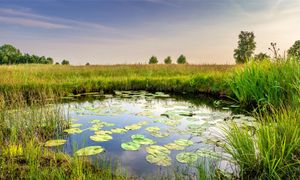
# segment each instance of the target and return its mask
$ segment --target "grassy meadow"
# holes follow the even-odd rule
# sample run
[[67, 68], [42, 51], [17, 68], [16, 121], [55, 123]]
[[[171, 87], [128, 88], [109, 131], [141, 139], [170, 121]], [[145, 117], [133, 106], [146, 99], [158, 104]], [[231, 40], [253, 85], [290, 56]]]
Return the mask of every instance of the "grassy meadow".
[[[300, 62], [287, 60], [280, 62], [265, 61], [261, 62], [250, 62], [244, 65], [138, 65], [86, 66], [36, 65], [22, 65], [0, 66], [0, 168], [0, 179], [11, 179], [19, 177], [34, 179], [48, 178], [53, 179], [112, 179], [127, 179], [123, 176], [117, 176], [110, 168], [104, 169], [98, 169], [87, 160], [82, 161], [64, 154], [49, 151], [43, 148], [43, 143], [48, 137], [59, 138], [63, 137], [62, 129], [68, 126], [68, 121], [64, 119], [64, 113], [58, 108], [54, 108], [47, 105], [49, 99], [59, 100], [59, 97], [96, 91], [111, 92], [115, 90], [136, 90], [159, 91], [173, 93], [198, 94], [203, 93], [230, 98], [252, 113], [258, 120], [260, 124], [255, 131], [246, 129], [242, 130], [234, 125], [231, 129], [226, 131], [226, 144], [225, 148], [232, 157], [239, 169], [237, 178], [250, 179], [290, 179], [299, 177], [300, 161], [300, 122], [299, 118], [300, 92]], [[45, 105], [34, 107], [36, 103]]]

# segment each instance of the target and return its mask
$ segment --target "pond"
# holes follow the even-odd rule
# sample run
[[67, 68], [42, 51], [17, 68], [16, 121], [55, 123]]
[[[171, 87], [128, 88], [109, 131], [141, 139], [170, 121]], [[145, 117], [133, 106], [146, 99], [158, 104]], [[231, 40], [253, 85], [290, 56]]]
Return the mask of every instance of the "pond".
[[143, 91], [117, 91], [112, 95], [107, 95], [103, 98], [96, 94], [89, 94], [95, 98], [67, 102], [62, 105], [67, 117], [71, 122], [71, 128], [65, 130], [66, 135], [66, 142], [59, 149], [71, 155], [83, 156], [87, 156], [92, 159], [101, 158], [119, 162], [121, 169], [132, 176], [145, 177], [158, 171], [166, 171], [173, 168], [190, 169], [189, 172], [197, 172], [193, 168], [204, 159], [210, 159], [214, 161], [218, 167], [227, 172], [232, 172], [232, 165], [228, 160], [228, 156], [220, 146], [225, 143], [223, 137], [223, 133], [222, 129], [228, 128], [229, 123], [235, 121], [241, 125], [254, 126], [254, 118], [231, 112], [239, 106], [232, 105], [228, 107], [223, 107], [217, 108], [212, 105], [213, 99], [207, 99], [207, 97], [200, 97], [184, 98], [176, 96], [172, 96], [159, 92], [155, 93], [151, 93]]

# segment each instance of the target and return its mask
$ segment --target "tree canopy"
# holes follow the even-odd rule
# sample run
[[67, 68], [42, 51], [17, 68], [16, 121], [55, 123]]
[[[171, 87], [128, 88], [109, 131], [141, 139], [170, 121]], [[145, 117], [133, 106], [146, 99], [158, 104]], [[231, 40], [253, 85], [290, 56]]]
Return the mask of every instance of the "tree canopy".
[[157, 64], [158, 62], [158, 61], [157, 57], [153, 56], [149, 59], [149, 64]]
[[299, 60], [300, 60], [300, 40], [298, 40], [292, 45], [293, 46], [289, 48], [288, 53], [288, 57], [293, 57]]
[[42, 56], [32, 55], [25, 53], [26, 54], [21, 53], [21, 51], [13, 46], [8, 44], [4, 44], [3, 46], [0, 46], [0, 64], [34, 64], [32, 63], [39, 64], [53, 64], [54, 61], [53, 58], [49, 57]]
[[70, 64], [69, 61], [64, 59], [65, 60], [62, 60], [61, 64], [64, 65], [69, 65]]
[[172, 60], [170, 56], [168, 56], [165, 60], [164, 58], [164, 63], [167, 64], [171, 64], [172, 62]]
[[187, 63], [186, 58], [184, 55], [180, 55], [177, 60], [177, 64], [186, 64]]
[[244, 63], [248, 61], [252, 56], [256, 47], [255, 36], [253, 32], [243, 31], [241, 31], [241, 33], [239, 35], [238, 47], [234, 50], [234, 58], [236, 59], [236, 63]]

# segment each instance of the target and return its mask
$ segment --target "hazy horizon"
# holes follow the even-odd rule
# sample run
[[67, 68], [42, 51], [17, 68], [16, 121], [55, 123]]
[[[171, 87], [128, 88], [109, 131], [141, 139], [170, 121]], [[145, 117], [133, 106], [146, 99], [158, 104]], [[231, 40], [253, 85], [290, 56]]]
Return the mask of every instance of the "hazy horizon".
[[70, 60], [71, 64], [79, 65], [88, 62], [92, 64], [102, 64], [147, 63], [150, 56], [156, 55], [161, 63], [165, 57], [171, 56], [174, 62], [181, 53], [187, 57], [188, 62], [194, 64], [234, 64], [233, 49], [237, 47], [238, 35], [242, 30], [255, 32], [257, 47], [255, 53], [263, 52], [271, 54], [268, 50], [271, 42], [276, 42], [282, 53], [290, 47], [295, 41], [300, 39], [300, 0], [266, 0], [262, 2], [258, 0], [249, 1], [245, 0], [185, 0], [120, 0], [100, 1], [92, 0], [88, 1], [78, 0], [61, 1], [57, 0], [22, 0], [0, 0], [0, 44], [11, 44], [19, 48], [22, 52], [53, 57], [57, 61], [64, 59]]

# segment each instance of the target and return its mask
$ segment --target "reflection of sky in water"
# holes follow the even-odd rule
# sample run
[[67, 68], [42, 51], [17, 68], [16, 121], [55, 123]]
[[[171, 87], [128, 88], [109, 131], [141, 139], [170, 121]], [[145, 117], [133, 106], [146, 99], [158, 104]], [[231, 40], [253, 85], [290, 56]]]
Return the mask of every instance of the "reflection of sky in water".
[[[130, 174], [139, 176], [148, 175], [160, 169], [165, 169], [149, 163], [145, 160], [147, 153], [145, 150], [146, 145], [142, 145], [139, 151], [126, 151], [121, 148], [121, 143], [131, 141], [131, 135], [136, 134], [142, 134], [151, 139], [155, 140], [157, 145], [164, 145], [180, 138], [187, 139], [191, 139], [194, 143], [194, 145], [187, 147], [184, 151], [190, 152], [189, 151], [193, 152], [200, 148], [204, 148], [212, 150], [219, 150], [221, 149], [212, 144], [207, 144], [203, 143], [204, 136], [197, 137], [190, 135], [183, 135], [172, 131], [169, 136], [162, 138], [158, 138], [151, 135], [145, 128], [152, 126], [160, 127], [161, 131], [163, 132], [172, 127], [159, 122], [153, 122], [154, 120], [167, 119], [166, 117], [159, 116], [163, 113], [174, 110], [181, 111], [191, 111], [197, 115], [192, 116], [198, 119], [198, 121], [189, 121], [187, 116], [183, 116], [179, 121], [182, 123], [175, 128], [182, 130], [186, 129], [187, 125], [192, 124], [201, 124], [207, 120], [219, 122], [232, 113], [228, 111], [213, 109], [205, 105], [196, 106], [188, 102], [181, 101], [177, 101], [171, 98], [146, 100], [143, 98], [138, 99], [122, 98], [110, 98], [101, 101], [97, 100], [90, 102], [69, 103], [64, 106], [69, 117], [79, 120], [73, 123], [76, 123], [84, 124], [79, 129], [87, 129], [80, 134], [68, 135], [68, 142], [64, 147], [64, 151], [70, 154], [74, 154], [74, 150], [85, 147], [99, 145], [105, 148], [105, 152], [96, 156], [105, 157], [112, 160], [116, 160], [121, 162], [121, 168]], [[115, 124], [115, 126], [101, 128], [104, 130], [109, 130], [113, 128], [121, 128], [125, 126], [137, 123], [141, 121], [146, 121], [150, 123], [137, 130], [131, 130], [124, 134], [112, 134], [113, 140], [105, 142], [94, 142], [89, 137], [95, 133], [87, 128], [92, 126], [90, 120], [98, 119], [105, 122], [110, 122]], [[175, 166], [185, 166], [185, 165], [178, 163], [175, 158], [176, 154], [182, 151], [171, 151], [172, 164]], [[207, 136], [218, 133], [213, 128], [209, 128], [209, 131], [203, 133]], [[138, 114], [144, 112], [147, 116]], [[223, 161], [221, 165], [226, 166]], [[90, 110], [92, 109], [96, 109], [96, 111]]]

